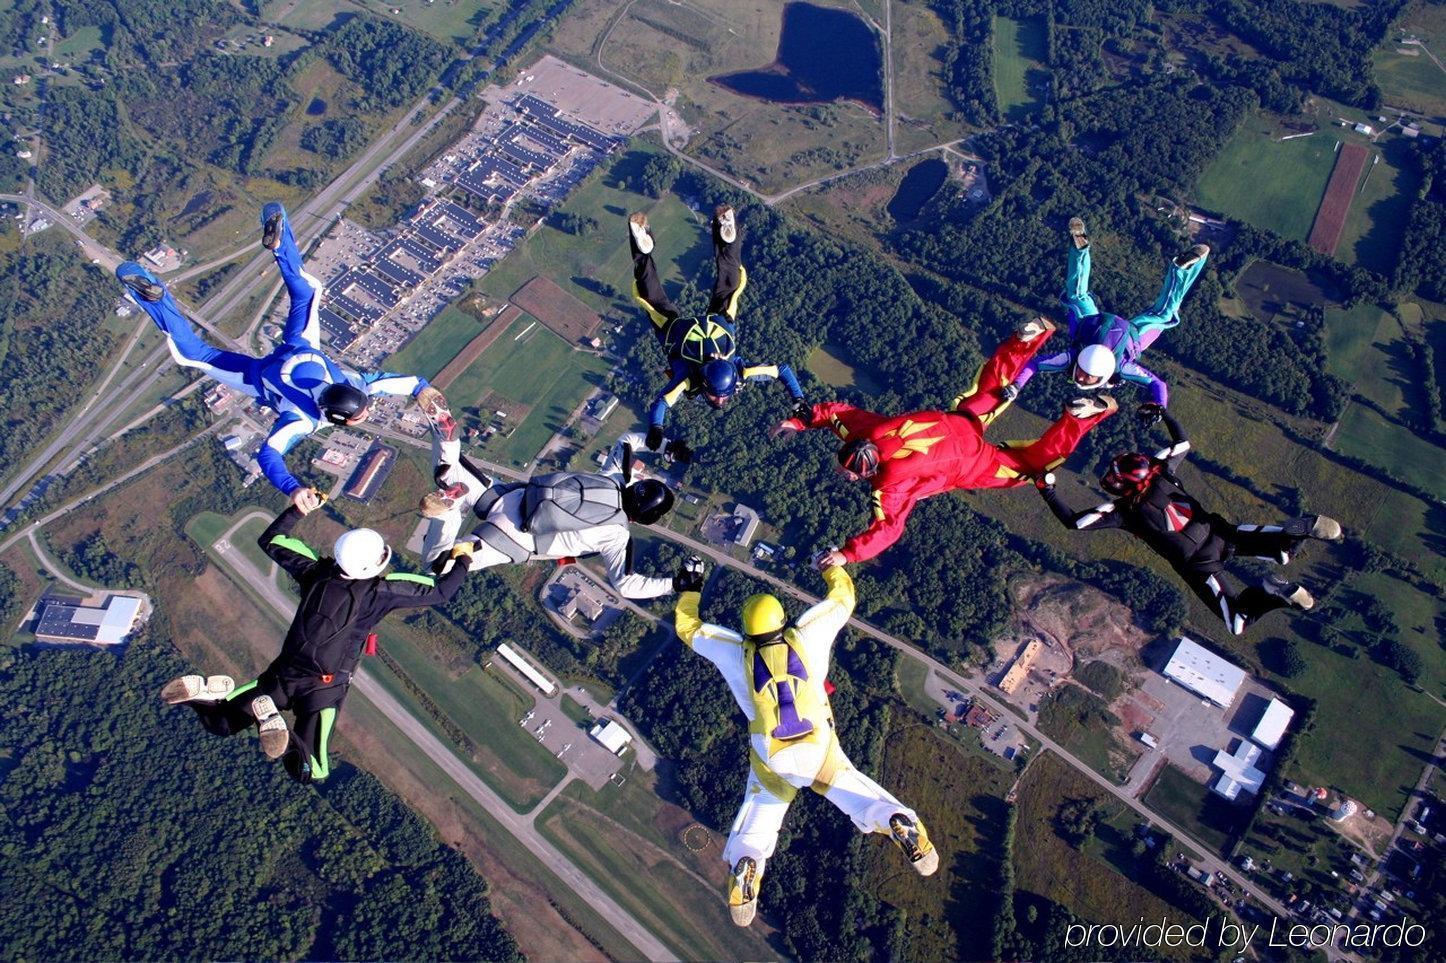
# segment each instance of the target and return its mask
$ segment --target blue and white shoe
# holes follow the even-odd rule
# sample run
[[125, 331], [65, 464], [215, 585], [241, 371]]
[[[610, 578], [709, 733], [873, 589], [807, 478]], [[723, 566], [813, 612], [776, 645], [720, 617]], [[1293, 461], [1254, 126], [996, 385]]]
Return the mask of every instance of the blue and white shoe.
[[125, 261], [115, 269], [117, 279], [137, 298], [152, 303], [160, 302], [165, 296], [167, 290], [164, 285], [155, 275], [135, 261]]
[[263, 208], [261, 214], [261, 221], [263, 229], [262, 243], [265, 248], [274, 251], [280, 246], [283, 230], [287, 222], [287, 216], [284, 206], [278, 202], [269, 202]]

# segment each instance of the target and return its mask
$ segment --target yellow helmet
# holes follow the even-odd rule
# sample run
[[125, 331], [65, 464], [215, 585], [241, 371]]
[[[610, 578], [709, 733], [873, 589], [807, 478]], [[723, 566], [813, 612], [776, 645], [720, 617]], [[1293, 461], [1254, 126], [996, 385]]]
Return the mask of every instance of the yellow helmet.
[[743, 633], [746, 637], [753, 638], [767, 636], [780, 632], [786, 624], [786, 615], [782, 604], [775, 596], [768, 594], [756, 594], [746, 600], [742, 609], [742, 621]]

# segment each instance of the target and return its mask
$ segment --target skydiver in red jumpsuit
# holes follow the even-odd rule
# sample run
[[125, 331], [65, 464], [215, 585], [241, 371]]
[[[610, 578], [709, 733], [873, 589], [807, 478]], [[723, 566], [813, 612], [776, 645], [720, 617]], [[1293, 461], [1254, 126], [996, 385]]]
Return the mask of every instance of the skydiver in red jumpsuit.
[[1036, 441], [997, 446], [984, 441], [984, 430], [1002, 399], [1000, 393], [1048, 340], [1056, 328], [1051, 321], [1041, 318], [1023, 323], [983, 366], [972, 387], [955, 400], [953, 411], [930, 410], [890, 416], [863, 410], [841, 401], [800, 407], [778, 427], [778, 434], [828, 427], [844, 441], [838, 456], [842, 474], [851, 479], [867, 479], [872, 486], [873, 519], [868, 528], [822, 558], [820, 564], [842, 564], [872, 559], [898, 540], [917, 501], [955, 489], [1002, 488], [1024, 484], [1066, 459], [1089, 430], [1118, 409], [1113, 397], [1105, 395], [1072, 399], [1059, 419]]

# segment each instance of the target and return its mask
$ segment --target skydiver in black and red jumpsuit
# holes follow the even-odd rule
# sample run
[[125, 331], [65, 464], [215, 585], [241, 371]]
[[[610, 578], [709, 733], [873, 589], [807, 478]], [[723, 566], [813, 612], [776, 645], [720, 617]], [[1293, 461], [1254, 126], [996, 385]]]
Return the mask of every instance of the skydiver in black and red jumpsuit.
[[1139, 538], [1167, 561], [1190, 587], [1222, 619], [1232, 634], [1238, 635], [1261, 616], [1288, 605], [1307, 611], [1315, 602], [1307, 589], [1274, 573], [1236, 593], [1225, 583], [1224, 570], [1233, 557], [1257, 558], [1285, 565], [1305, 539], [1338, 540], [1343, 536], [1339, 523], [1325, 516], [1309, 516], [1271, 525], [1235, 524], [1204, 509], [1186, 489], [1176, 474], [1191, 446], [1175, 416], [1165, 409], [1161, 416], [1171, 436], [1172, 445], [1151, 455], [1131, 453], [1116, 456], [1100, 480], [1102, 485], [1114, 498], [1086, 511], [1073, 511], [1055, 489], [1053, 474], [1046, 475], [1039, 486], [1042, 495], [1060, 521], [1070, 529], [1085, 531], [1120, 528]]

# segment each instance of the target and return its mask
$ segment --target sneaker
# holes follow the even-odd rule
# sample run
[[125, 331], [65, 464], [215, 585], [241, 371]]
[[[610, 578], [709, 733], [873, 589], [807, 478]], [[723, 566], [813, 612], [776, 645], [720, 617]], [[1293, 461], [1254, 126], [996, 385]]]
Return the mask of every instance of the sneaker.
[[1261, 587], [1266, 593], [1285, 600], [1291, 605], [1303, 611], [1307, 611], [1314, 607], [1314, 599], [1310, 592], [1298, 583], [1294, 583], [1276, 574], [1270, 574], [1263, 579]]
[[1066, 405], [1066, 409], [1069, 414], [1077, 418], [1083, 419], [1105, 414], [1112, 414], [1118, 410], [1118, 405], [1113, 396], [1106, 394], [1082, 396], [1071, 399]]
[[160, 697], [163, 702], [174, 705], [192, 701], [203, 702], [218, 702], [226, 698], [235, 688], [235, 682], [231, 677], [223, 675], [204, 677], [197, 675], [187, 675], [171, 680], [160, 690]]
[[760, 879], [756, 861], [753, 857], [744, 856], [738, 860], [733, 869], [728, 888], [728, 903], [731, 917], [734, 924], [741, 927], [749, 926], [756, 916], [758, 897], [758, 886]]
[[427, 494], [422, 500], [420, 506], [421, 513], [424, 517], [433, 518], [441, 517], [449, 513], [457, 502], [467, 491], [466, 486], [460, 483], [456, 483]]
[[1089, 241], [1083, 220], [1078, 217], [1072, 217], [1068, 223], [1068, 232], [1073, 243], [1076, 249], [1083, 250], [1089, 246]]
[[158, 278], [136, 262], [126, 261], [116, 268], [117, 279], [131, 292], [141, 299], [150, 303], [160, 302], [166, 294], [166, 288]]
[[1020, 323], [1015, 329], [1015, 333], [1022, 341], [1029, 342], [1040, 336], [1054, 333], [1057, 329], [1057, 325], [1048, 318], [1041, 316]]
[[1208, 256], [1210, 249], [1207, 244], [1198, 244], [1174, 258], [1175, 266], [1181, 268], [1189, 268]]
[[1292, 519], [1285, 523], [1283, 527], [1286, 533], [1294, 537], [1307, 537], [1319, 540], [1338, 541], [1343, 538], [1343, 531], [1339, 522], [1327, 516], [1317, 515]]
[[737, 234], [735, 215], [733, 208], [729, 205], [723, 204], [715, 208], [714, 222], [717, 226], [719, 235], [723, 242], [731, 244], [736, 240]]
[[939, 861], [938, 852], [929, 839], [922, 823], [913, 819], [902, 813], [897, 813], [889, 821], [890, 837], [903, 852], [918, 873], [923, 876], [930, 876], [938, 869]]
[[264, 248], [274, 251], [279, 248], [286, 217], [283, 205], [277, 202], [270, 202], [263, 207], [261, 218], [263, 229], [262, 243]]
[[280, 715], [271, 697], [262, 695], [253, 700], [250, 705], [250, 711], [257, 720], [261, 749], [268, 759], [278, 759], [286, 753], [290, 741], [288, 729], [285, 719]]
[[429, 385], [421, 390], [416, 396], [416, 402], [442, 441], [451, 441], [456, 437], [457, 425], [451, 414], [445, 397], [441, 391]]
[[1012, 402], [1019, 396], [1020, 390], [1019, 386], [1011, 382], [1003, 387], [1000, 391], [1001, 401], [1008, 402]]
[[642, 212], [636, 212], [629, 216], [629, 228], [633, 242], [638, 252], [642, 254], [650, 254], [653, 249], [653, 239], [650, 233], [646, 214]]

